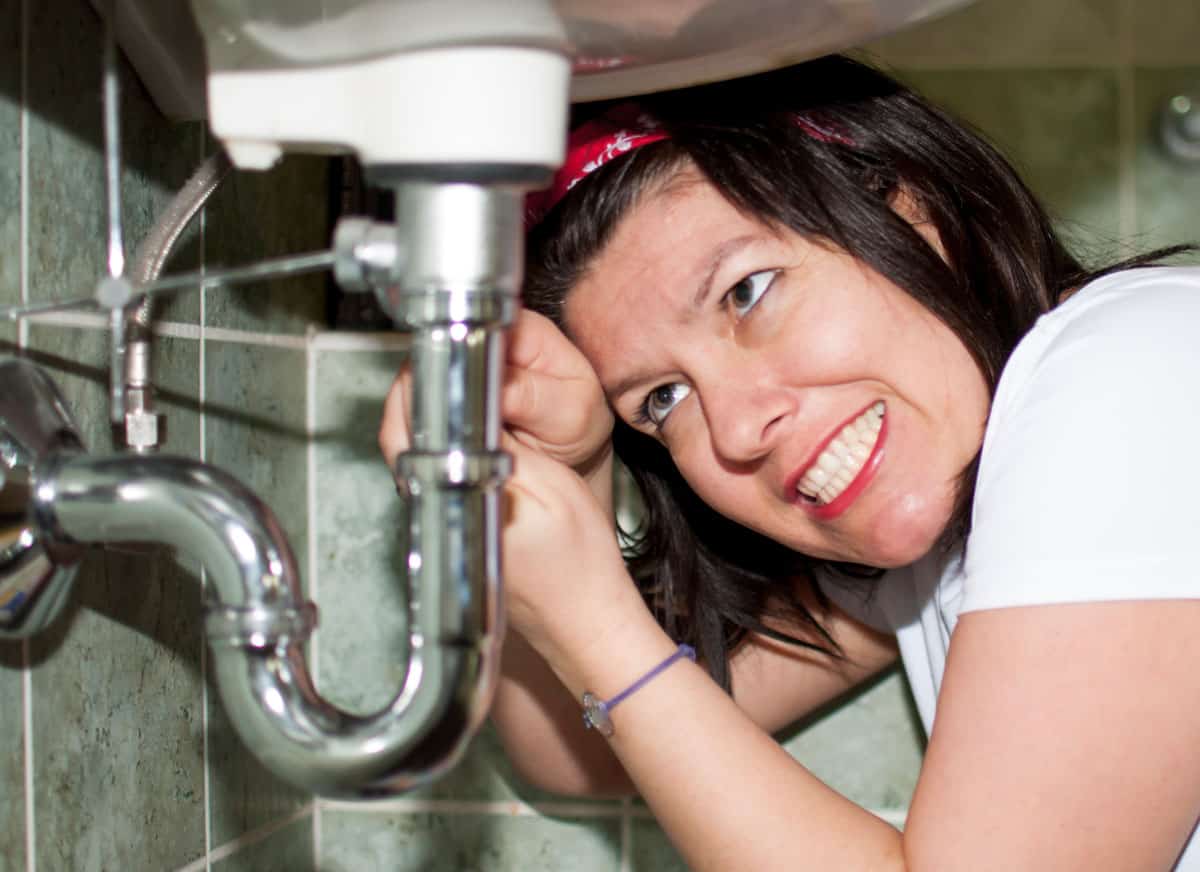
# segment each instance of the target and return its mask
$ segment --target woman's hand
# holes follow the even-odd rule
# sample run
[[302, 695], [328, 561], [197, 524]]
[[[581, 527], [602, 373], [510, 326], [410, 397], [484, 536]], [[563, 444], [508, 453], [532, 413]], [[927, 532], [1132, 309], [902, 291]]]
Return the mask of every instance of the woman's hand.
[[[591, 365], [548, 318], [522, 309], [510, 331], [501, 403], [505, 431], [500, 446], [514, 456], [514, 474], [505, 488], [504, 569], [508, 610], [514, 628], [538, 636], [535, 612], [544, 606], [543, 614], [553, 614], [556, 608], [575, 605], [585, 578], [597, 566], [628, 583], [617, 542], [611, 512], [611, 436], [613, 417]], [[379, 437], [380, 448], [389, 465], [411, 445], [411, 373], [407, 365], [396, 378], [385, 402]]]
[[580, 474], [542, 452], [522, 444], [515, 436], [506, 434], [503, 447], [514, 456], [513, 474], [505, 486], [503, 529], [503, 572], [507, 613], [512, 626], [545, 655], [547, 651], [549, 623], [555, 623], [557, 631], [577, 623], [584, 634], [620, 594], [633, 593], [638, 611], [644, 609], [624, 565], [610, 513]]
[[[508, 337], [505, 375], [501, 398], [501, 410], [505, 428], [518, 442], [578, 471], [586, 477], [610, 461], [613, 418], [596, 375], [585, 358], [548, 318], [527, 310], [520, 310]], [[379, 446], [389, 464], [411, 445], [410, 409], [410, 370], [405, 366], [394, 382], [386, 400], [379, 437]]]

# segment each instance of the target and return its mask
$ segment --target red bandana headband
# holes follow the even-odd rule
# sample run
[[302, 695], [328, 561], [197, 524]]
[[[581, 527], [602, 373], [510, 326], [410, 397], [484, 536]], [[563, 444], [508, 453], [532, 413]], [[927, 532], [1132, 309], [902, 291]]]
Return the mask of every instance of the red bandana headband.
[[528, 195], [526, 203], [527, 226], [534, 226], [577, 184], [588, 175], [615, 158], [643, 145], [668, 138], [668, 134], [659, 128], [658, 122], [634, 103], [623, 103], [615, 106], [600, 116], [579, 126], [569, 134], [564, 162], [555, 174], [549, 188]]
[[[560, 202], [571, 189], [590, 174], [615, 158], [646, 144], [670, 138], [656, 120], [635, 103], [627, 102], [616, 105], [602, 115], [579, 126], [569, 134], [564, 162], [557, 172], [548, 188], [528, 195], [526, 202], [526, 227], [533, 227]], [[852, 139], [828, 125], [819, 124], [805, 114], [793, 113], [793, 122], [813, 139], [823, 142], [852, 146]]]

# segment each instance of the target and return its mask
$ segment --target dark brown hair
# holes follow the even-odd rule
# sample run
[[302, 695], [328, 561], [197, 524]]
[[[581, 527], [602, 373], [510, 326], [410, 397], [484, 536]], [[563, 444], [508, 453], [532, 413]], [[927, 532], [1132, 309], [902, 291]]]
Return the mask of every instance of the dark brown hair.
[[[881, 72], [843, 57], [829, 57], [772, 73], [642, 98], [638, 100], [670, 135], [615, 159], [578, 184], [529, 234], [525, 304], [562, 323], [562, 303], [607, 242], [620, 219], [646, 189], [690, 162], [734, 207], [770, 226], [788, 228], [809, 239], [832, 243], [895, 283], [945, 323], [971, 352], [991, 391], [1017, 342], [1063, 293], [1103, 274], [1176, 252], [1175, 248], [1094, 270], [1085, 269], [1060, 241], [1046, 213], [1007, 161], [976, 133]], [[716, 680], [729, 690], [728, 653], [752, 630], [836, 655], [840, 653], [818, 618], [799, 603], [797, 584], [808, 585], [823, 608], [826, 604], [813, 575], [821, 564], [720, 516], [689, 489], [661, 444], [618, 422], [614, 435], [615, 450], [636, 481], [645, 506], [644, 523], [630, 537], [629, 564], [654, 612], [670, 634], [695, 646]], [[939, 544], [943, 548], [963, 541], [968, 529], [977, 459], [963, 472], [955, 509]], [[940, 233], [944, 259], [890, 206], [902, 188]], [[833, 565], [842, 576], [877, 576], [870, 568]], [[784, 635], [763, 623], [775, 615], [795, 630]], [[606, 107], [595, 104], [582, 110], [593, 115]]]

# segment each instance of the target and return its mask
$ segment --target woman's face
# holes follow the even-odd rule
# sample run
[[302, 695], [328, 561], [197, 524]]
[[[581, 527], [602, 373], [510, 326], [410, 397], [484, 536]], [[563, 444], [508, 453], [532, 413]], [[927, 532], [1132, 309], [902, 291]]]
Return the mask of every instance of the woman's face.
[[[617, 414], [633, 427], [662, 441], [690, 486], [717, 511], [793, 549], [815, 557], [886, 567], [905, 565], [927, 553], [950, 519], [960, 474], [979, 449], [989, 405], [987, 385], [969, 353], [952, 331], [890, 281], [838, 250], [812, 243], [789, 231], [775, 231], [738, 212], [691, 169], [643, 195], [566, 300], [565, 323], [569, 334], [592, 364]], [[931, 224], [915, 227], [937, 246]]]

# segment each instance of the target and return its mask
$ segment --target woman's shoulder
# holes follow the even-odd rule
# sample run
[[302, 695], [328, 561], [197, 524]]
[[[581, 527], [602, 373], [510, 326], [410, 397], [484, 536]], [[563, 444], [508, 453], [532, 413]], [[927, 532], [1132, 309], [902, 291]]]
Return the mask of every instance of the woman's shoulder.
[[1026, 339], [1038, 339], [1039, 334], [1077, 336], [1094, 332], [1139, 334], [1148, 326], [1159, 324], [1173, 332], [1184, 331], [1196, 322], [1183, 319], [1200, 311], [1200, 266], [1162, 266], [1130, 269], [1108, 274], [1083, 285], [1063, 303], [1042, 317]]
[[[993, 411], [1020, 400], [1033, 383], [1062, 388], [1065, 379], [1103, 382], [1121, 370], [1120, 383], [1127, 383], [1131, 367], [1143, 367], [1149, 373], [1164, 373], [1195, 363], [1200, 346], [1194, 339], [1195, 325], [1200, 324], [1200, 267], [1149, 267], [1119, 271], [1089, 282], [1052, 311], [1042, 316], [1016, 347], [1001, 375]], [[1200, 379], [1200, 368], [1190, 374]], [[1176, 372], [1182, 378], [1187, 372]]]
[[1174, 435], [1200, 429], [1200, 345], [1192, 336], [1200, 319], [1200, 268], [1149, 268], [1113, 274], [1089, 284], [1039, 322], [1005, 367], [989, 418], [976, 482], [972, 530], [966, 551], [964, 610], [1061, 602], [1197, 596], [1194, 558], [1188, 544], [1194, 539], [1197, 514], [1190, 497], [1200, 488], [1200, 460], [1190, 451], [1161, 451]]

